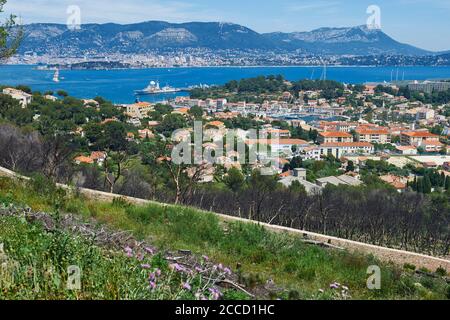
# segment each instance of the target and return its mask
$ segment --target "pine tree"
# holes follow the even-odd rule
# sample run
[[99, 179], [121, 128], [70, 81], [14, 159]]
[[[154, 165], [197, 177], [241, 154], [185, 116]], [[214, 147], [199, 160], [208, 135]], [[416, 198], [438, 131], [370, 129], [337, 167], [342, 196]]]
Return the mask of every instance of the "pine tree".
[[443, 171], [440, 176], [440, 181], [439, 186], [443, 186], [441, 187], [445, 188], [446, 182], [446, 177]]
[[425, 175], [424, 179], [423, 177], [423, 193], [428, 194], [432, 192], [432, 184], [430, 179], [428, 175]]
[[418, 184], [417, 175], [416, 177], [415, 175], [414, 180], [412, 184], [412, 186], [411, 186], [414, 191], [418, 192]]
[[417, 178], [417, 184], [416, 191], [420, 193], [424, 193], [423, 184], [423, 178], [419, 178], [418, 180]]

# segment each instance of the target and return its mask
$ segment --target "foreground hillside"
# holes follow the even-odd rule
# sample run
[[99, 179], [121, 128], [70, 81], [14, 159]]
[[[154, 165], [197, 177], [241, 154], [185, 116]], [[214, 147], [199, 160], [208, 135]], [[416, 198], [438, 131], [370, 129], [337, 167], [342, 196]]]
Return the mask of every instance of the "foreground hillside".
[[[25, 183], [18, 183], [6, 178], [0, 178], [0, 245], [0, 258], [2, 265], [0, 280], [3, 284], [0, 299], [204, 299], [267, 299], [271, 298], [294, 299], [450, 299], [450, 287], [446, 281], [442, 270], [415, 272], [413, 266], [399, 267], [383, 264], [372, 257], [352, 254], [344, 251], [311, 245], [291, 236], [271, 233], [258, 226], [235, 223], [224, 224], [216, 216], [184, 207], [153, 205], [142, 207], [133, 206], [120, 199], [111, 204], [93, 202], [75, 194], [70, 195], [41, 178]], [[82, 270], [81, 291], [65, 290], [67, 266], [76, 265]], [[367, 268], [372, 265], [379, 265], [382, 271], [382, 289], [371, 291], [366, 288]], [[19, 209], [28, 205], [32, 210]]]

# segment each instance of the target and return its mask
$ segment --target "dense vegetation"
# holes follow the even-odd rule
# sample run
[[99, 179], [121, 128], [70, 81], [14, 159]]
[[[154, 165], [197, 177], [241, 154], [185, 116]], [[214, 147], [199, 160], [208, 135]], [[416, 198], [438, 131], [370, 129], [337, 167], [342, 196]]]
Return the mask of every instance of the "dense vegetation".
[[289, 92], [294, 97], [299, 98], [299, 91], [322, 90], [321, 97], [329, 99], [336, 98], [342, 96], [344, 87], [341, 83], [329, 80], [302, 80], [295, 82], [288, 81], [281, 75], [276, 76], [262, 76], [254, 78], [235, 80], [229, 82], [222, 86], [215, 86], [207, 89], [201, 88], [195, 89], [191, 91], [191, 98], [197, 99], [218, 98], [226, 98], [231, 102], [237, 102], [241, 101], [261, 103], [265, 100], [279, 98], [285, 92]]
[[[235, 267], [240, 283], [245, 284], [248, 290], [257, 290], [271, 279], [285, 290], [268, 292], [274, 298], [293, 299], [450, 299], [449, 287], [441, 277], [446, 273], [438, 269], [436, 278], [414, 274], [415, 267], [408, 265], [403, 270], [392, 265], [382, 263], [372, 257], [307, 245], [300, 239], [288, 235], [271, 233], [256, 225], [222, 222], [214, 215], [185, 207], [153, 205], [138, 208], [120, 200], [112, 204], [90, 201], [76, 194], [70, 194], [58, 189], [47, 180], [40, 178], [24, 184], [1, 177], [0, 182], [0, 203], [28, 204], [35, 211], [76, 213], [85, 218], [94, 218], [99, 222], [120, 230], [131, 230], [136, 238], [143, 240], [151, 239], [153, 245], [161, 251], [182, 249], [209, 256], [211, 260]], [[190, 281], [191, 291], [184, 286], [186, 279], [177, 277], [168, 282], [167, 277], [174, 273], [158, 254], [146, 256], [144, 262], [127, 257], [129, 252], [111, 252], [87, 243], [84, 239], [63, 233], [47, 232], [39, 225], [26, 223], [19, 218], [0, 218], [0, 242], [5, 244], [0, 258], [7, 258], [16, 269], [18, 276], [10, 289], [0, 293], [3, 298], [90, 299], [193, 299], [198, 285], [195, 280]], [[68, 292], [61, 287], [66, 281], [65, 267], [74, 264], [83, 266], [82, 291]], [[382, 282], [381, 290], [366, 290], [367, 268], [371, 265], [381, 266]], [[156, 291], [149, 290], [148, 274], [152, 271], [141, 267], [146, 263], [161, 270], [162, 274]], [[246, 298], [240, 291], [224, 290], [223, 299]], [[164, 292], [161, 283], [170, 285]], [[3, 273], [0, 281], [8, 280]], [[41, 291], [31, 290], [39, 286]]]

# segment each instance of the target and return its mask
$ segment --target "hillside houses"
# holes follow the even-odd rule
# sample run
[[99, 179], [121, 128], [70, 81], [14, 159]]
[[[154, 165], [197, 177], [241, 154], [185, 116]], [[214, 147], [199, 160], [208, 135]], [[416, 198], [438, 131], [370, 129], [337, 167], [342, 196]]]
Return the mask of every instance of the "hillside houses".
[[152, 104], [147, 102], [137, 102], [137, 103], [126, 105], [123, 107], [126, 109], [125, 114], [131, 118], [142, 119], [148, 116], [148, 113], [154, 110], [154, 108]]
[[20, 90], [12, 88], [4, 88], [2, 92], [4, 95], [8, 95], [14, 99], [19, 101], [20, 105], [24, 108], [28, 106], [32, 101], [32, 95]]

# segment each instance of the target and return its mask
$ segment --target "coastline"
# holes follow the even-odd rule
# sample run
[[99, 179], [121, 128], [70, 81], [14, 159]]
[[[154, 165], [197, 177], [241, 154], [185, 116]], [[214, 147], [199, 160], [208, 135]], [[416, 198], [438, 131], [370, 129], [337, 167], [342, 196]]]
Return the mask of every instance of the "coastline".
[[[217, 68], [249, 69], [250, 68], [318, 68], [322, 69], [325, 65], [247, 65], [243, 66], [235, 65], [210, 65], [208, 66], [177, 66], [155, 67], [147, 66], [149, 67], [111, 68], [61, 68], [58, 70], [87, 71], [103, 71], [126, 70], [154, 70], [161, 69], [159, 70], [176, 69], [194, 69]], [[326, 68], [400, 68], [450, 68], [450, 66], [440, 65], [441, 66], [413, 65], [344, 65], [337, 64], [333, 65], [326, 65]], [[36, 67], [40, 65], [36, 64], [9, 64], [7, 63], [2, 66], [23, 66]], [[54, 71], [54, 68], [41, 68], [43, 69], [33, 68], [38, 71]]]

